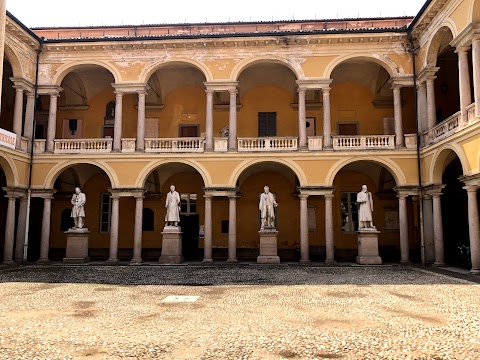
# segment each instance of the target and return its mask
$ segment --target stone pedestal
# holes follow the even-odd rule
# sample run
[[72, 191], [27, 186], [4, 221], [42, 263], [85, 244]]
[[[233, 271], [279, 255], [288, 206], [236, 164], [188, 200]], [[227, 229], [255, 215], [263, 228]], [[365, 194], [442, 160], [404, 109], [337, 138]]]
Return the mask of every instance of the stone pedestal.
[[370, 230], [361, 230], [357, 232], [358, 236], [358, 255], [356, 259], [357, 263], [363, 265], [382, 265], [382, 260], [379, 255], [378, 244], [378, 235], [380, 232], [375, 229]]
[[71, 229], [65, 232], [67, 236], [66, 256], [63, 260], [63, 264], [81, 264], [86, 263], [90, 261], [88, 254], [88, 249], [89, 237], [90, 233], [88, 229], [83, 228], [81, 229]]
[[280, 264], [280, 259], [277, 253], [277, 238], [278, 232], [273, 228], [271, 229], [263, 229], [259, 231], [260, 241], [260, 254], [257, 258], [257, 263], [264, 264]]
[[179, 264], [183, 262], [182, 247], [182, 233], [180, 227], [172, 226], [165, 226], [162, 233], [162, 246], [161, 255], [158, 261], [163, 264]]

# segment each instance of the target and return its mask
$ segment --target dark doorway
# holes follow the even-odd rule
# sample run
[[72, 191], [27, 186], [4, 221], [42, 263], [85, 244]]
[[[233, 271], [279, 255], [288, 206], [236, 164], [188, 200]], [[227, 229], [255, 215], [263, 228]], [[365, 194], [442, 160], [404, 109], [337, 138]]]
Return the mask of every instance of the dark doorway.
[[180, 125], [180, 137], [198, 137], [199, 130], [198, 129], [198, 125]]
[[28, 257], [28, 261], [37, 261], [40, 256], [40, 248], [42, 227], [43, 207], [43, 198], [38, 198], [32, 197], [30, 207], [29, 230]]
[[470, 268], [470, 259], [465, 248], [469, 248], [468, 206], [467, 193], [462, 187], [463, 186], [458, 177], [463, 175], [462, 165], [459, 159], [455, 158], [445, 169], [442, 179], [442, 183], [446, 185], [441, 196], [444, 237], [445, 262], [450, 265], [458, 266], [466, 268]]
[[191, 260], [199, 260], [202, 258], [199, 249], [199, 214], [194, 214], [190, 215], [180, 215], [180, 225], [183, 233], [182, 236], [182, 251], [185, 260], [193, 261]]

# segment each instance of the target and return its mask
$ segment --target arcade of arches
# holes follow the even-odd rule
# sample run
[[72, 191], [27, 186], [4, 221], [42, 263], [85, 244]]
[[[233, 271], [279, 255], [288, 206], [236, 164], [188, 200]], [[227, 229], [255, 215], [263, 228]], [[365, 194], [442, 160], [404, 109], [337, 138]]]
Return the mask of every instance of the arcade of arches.
[[[0, 146], [0, 255], [4, 262], [61, 260], [66, 255], [66, 231], [72, 226], [70, 198], [78, 185], [87, 196], [85, 225], [89, 230], [89, 258], [110, 263], [158, 261], [165, 218], [165, 195], [173, 183], [181, 197], [182, 252], [186, 261], [254, 261], [260, 253], [258, 197], [267, 184], [278, 202], [276, 221], [278, 254], [283, 261], [354, 262], [358, 253], [358, 212], [356, 196], [364, 183], [373, 194], [373, 222], [379, 232], [379, 253], [384, 262], [420, 262], [469, 268], [475, 273], [480, 272], [479, 190], [480, 184], [480, 35], [480, 0], [462, 0], [464, 8], [426, 7], [432, 16], [419, 17], [418, 23], [406, 18], [372, 20], [372, 28], [352, 29], [353, 34], [331, 34], [320, 29], [309, 32], [318, 22], [263, 23], [267, 33], [252, 32], [248, 37], [220, 35], [221, 41], [196, 34], [194, 25], [165, 25], [171, 38], [155, 37], [156, 26], [140, 26], [135, 31], [148, 30], [152, 38], [140, 44], [136, 39], [95, 38], [94, 29], [82, 29], [85, 35], [77, 36], [77, 29], [56, 29], [56, 39], [50, 38], [52, 29], [36, 29], [31, 32], [8, 15], [1, 92], [0, 129], [16, 137], [15, 147]], [[301, 26], [302, 35], [278, 35], [279, 28]], [[414, 36], [415, 68], [406, 35]], [[39, 36], [46, 36], [37, 65], [34, 60], [41, 43]], [[188, 27], [193, 38], [175, 37]], [[37, 86], [33, 77], [38, 65], [39, 75]]]

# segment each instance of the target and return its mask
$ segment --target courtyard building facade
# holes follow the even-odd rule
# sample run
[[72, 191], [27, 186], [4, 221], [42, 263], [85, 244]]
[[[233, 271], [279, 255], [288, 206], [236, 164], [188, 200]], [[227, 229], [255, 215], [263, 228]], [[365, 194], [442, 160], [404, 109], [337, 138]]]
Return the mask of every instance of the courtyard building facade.
[[0, 8], [0, 53], [3, 58], [0, 118], [0, 254], [3, 263], [60, 260], [66, 256], [66, 231], [72, 227], [71, 198], [77, 186], [86, 194], [85, 227], [89, 229], [89, 258], [110, 263], [126, 260], [136, 264], [160, 257], [165, 216], [165, 199], [172, 183], [180, 195], [180, 221], [183, 257], [188, 261], [219, 262], [249, 261], [259, 256], [259, 197], [267, 184], [276, 198], [277, 253], [283, 261], [319, 262], [354, 261], [358, 253], [358, 215], [357, 194], [365, 184], [373, 196], [373, 223], [378, 231], [379, 253], [384, 262], [419, 263], [468, 267], [474, 273], [480, 273], [479, 191], [480, 183], [480, 0], [430, 0], [415, 17], [357, 19], [55, 28], [28, 28], [8, 12], [2, 0]]

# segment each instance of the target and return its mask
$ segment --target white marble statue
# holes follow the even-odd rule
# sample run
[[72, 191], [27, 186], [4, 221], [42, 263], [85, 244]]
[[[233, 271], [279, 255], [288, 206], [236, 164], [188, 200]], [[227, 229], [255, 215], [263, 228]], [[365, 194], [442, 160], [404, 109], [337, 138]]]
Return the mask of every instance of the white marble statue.
[[358, 216], [359, 226], [359, 230], [364, 229], [375, 229], [375, 226], [373, 224], [372, 211], [373, 213], [373, 200], [371, 192], [369, 192], [366, 185], [362, 185], [362, 191], [357, 194]]
[[86, 194], [82, 193], [80, 188], [76, 186], [75, 191], [72, 197], [71, 202], [72, 206], [73, 205], [72, 209], [71, 216], [74, 220], [74, 229], [79, 229], [83, 228], [85, 215], [84, 206], [86, 202]]
[[272, 193], [270, 193], [268, 186], [264, 186], [264, 192], [260, 195], [259, 209], [261, 213], [261, 229], [270, 228], [275, 228], [275, 209], [278, 205]]
[[180, 205], [181, 205], [179, 192], [175, 191], [175, 186], [171, 184], [170, 191], [166, 197], [166, 204], [165, 202], [166, 213], [165, 218], [166, 226], [177, 226], [180, 221]]

